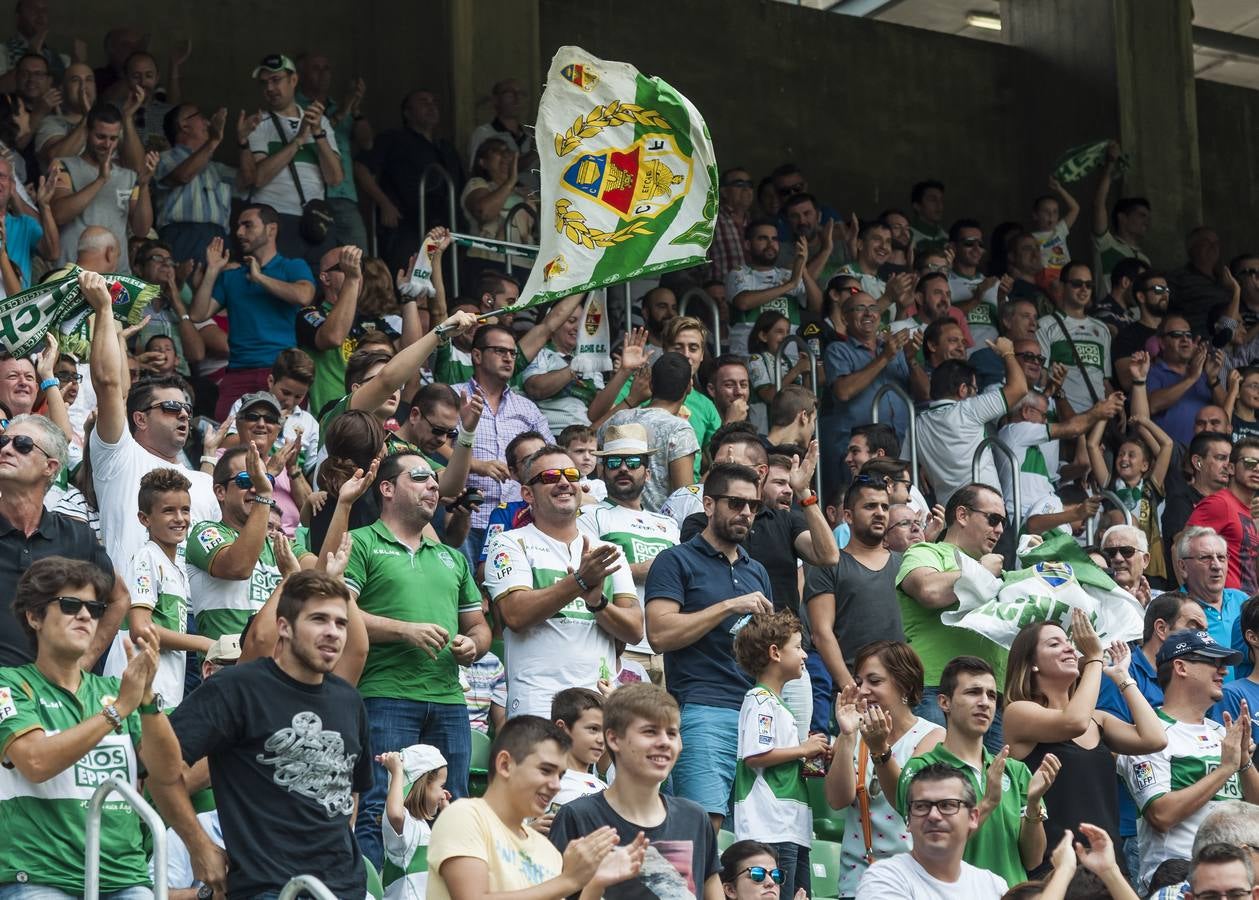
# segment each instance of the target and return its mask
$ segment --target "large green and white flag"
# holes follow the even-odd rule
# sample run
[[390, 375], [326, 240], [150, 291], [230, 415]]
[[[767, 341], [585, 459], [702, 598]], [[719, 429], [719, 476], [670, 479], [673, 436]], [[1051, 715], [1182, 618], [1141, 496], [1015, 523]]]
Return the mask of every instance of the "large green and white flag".
[[[71, 266], [63, 277], [44, 282], [0, 300], [0, 346], [12, 356], [25, 356], [40, 347], [47, 332], [53, 329], [63, 351], [83, 358], [90, 344], [88, 321], [91, 310], [78, 285], [79, 266]], [[103, 276], [113, 299], [112, 310], [114, 317], [125, 324], [135, 324], [141, 320], [144, 310], [160, 290], [157, 286], [135, 277], [111, 273]]]
[[709, 131], [695, 106], [662, 79], [644, 77], [631, 65], [600, 60], [578, 47], [561, 47], [552, 60], [535, 130], [541, 171], [540, 252], [516, 309], [545, 303], [570, 295], [705, 262], [718, 208], [718, 175]]

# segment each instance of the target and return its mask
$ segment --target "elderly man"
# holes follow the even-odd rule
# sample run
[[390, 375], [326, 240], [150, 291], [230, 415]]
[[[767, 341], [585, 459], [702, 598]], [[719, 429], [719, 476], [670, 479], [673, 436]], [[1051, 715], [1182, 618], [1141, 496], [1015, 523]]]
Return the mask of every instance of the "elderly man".
[[892, 552], [903, 553], [912, 545], [926, 540], [924, 528], [923, 516], [908, 504], [893, 504], [889, 509], [887, 517], [887, 526], [885, 531], [883, 545]]
[[1114, 581], [1138, 599], [1144, 608], [1151, 600], [1150, 586], [1143, 574], [1150, 561], [1146, 535], [1139, 529], [1131, 525], [1121, 524], [1110, 527], [1104, 534], [1101, 543], [1101, 554], [1107, 559]]
[[1229, 559], [1228, 548], [1223, 537], [1209, 527], [1189, 526], [1181, 532], [1173, 547], [1173, 565], [1183, 591], [1199, 603], [1206, 619], [1208, 633], [1221, 645], [1230, 646], [1236, 640], [1241, 641], [1239, 648], [1246, 658], [1239, 667], [1238, 676], [1247, 674], [1250, 668], [1249, 657], [1243, 638], [1234, 638], [1234, 628], [1248, 595], [1243, 591], [1226, 587], [1226, 576]]

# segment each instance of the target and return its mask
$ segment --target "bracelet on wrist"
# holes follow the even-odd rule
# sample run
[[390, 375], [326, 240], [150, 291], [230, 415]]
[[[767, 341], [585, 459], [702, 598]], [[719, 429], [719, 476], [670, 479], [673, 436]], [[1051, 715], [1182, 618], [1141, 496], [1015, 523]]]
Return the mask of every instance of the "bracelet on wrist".
[[1118, 689], [1121, 693], [1129, 687], [1136, 685], [1136, 681], [1132, 679], [1128, 679], [1119, 685]]
[[52, 377], [41, 381], [39, 385], [39, 390], [44, 391], [57, 386], [59, 383], [58, 378]]
[[1237, 773], [1240, 774], [1248, 770], [1254, 766], [1253, 759], [1248, 759], [1245, 764], [1238, 767]]
[[884, 752], [877, 754], [872, 753], [871, 758], [876, 765], [884, 765], [892, 758], [892, 752], [890, 748], [887, 748]]
[[326, 131], [322, 132], [316, 133], [312, 136], [316, 140], [322, 139], [326, 139], [327, 135]]
[[1132, 379], [1132, 385], [1137, 386], [1142, 386], [1146, 384], [1146, 379]]
[[200, 459], [200, 465], [209, 464], [213, 465], [217, 464], [218, 457], [211, 455], [203, 455]]
[[596, 604], [592, 605], [587, 603], [586, 608], [588, 612], [595, 613], [601, 612], [603, 610], [609, 605], [609, 599], [605, 596], [601, 596], [600, 601]]
[[582, 577], [578, 572], [574, 572], [573, 577], [575, 581], [582, 593], [588, 592], [591, 588], [591, 587]]
[[1104, 658], [1091, 658], [1084, 660], [1080, 667], [1081, 669], [1089, 664], [1094, 663], [1104, 664]]

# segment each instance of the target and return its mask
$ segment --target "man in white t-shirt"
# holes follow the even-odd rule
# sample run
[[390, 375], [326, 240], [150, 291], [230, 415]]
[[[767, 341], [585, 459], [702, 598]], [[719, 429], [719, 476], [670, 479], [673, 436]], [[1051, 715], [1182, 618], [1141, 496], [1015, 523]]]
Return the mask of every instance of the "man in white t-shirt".
[[988, 346], [1002, 358], [1006, 371], [1005, 383], [1000, 391], [979, 393], [976, 369], [964, 360], [945, 360], [931, 374], [930, 405], [918, 416], [917, 429], [918, 455], [934, 487], [937, 503], [945, 504], [957, 489], [976, 480], [999, 489], [1000, 485], [991, 451], [986, 450], [982, 457], [978, 479], [972, 478], [972, 464], [975, 451], [985, 436], [985, 425], [1000, 418], [1027, 394], [1026, 378], [1008, 338], [1000, 337]]
[[326, 188], [338, 185], [343, 177], [339, 148], [322, 105], [317, 101], [302, 109], [295, 101], [298, 78], [293, 60], [282, 54], [268, 54], [254, 69], [252, 75], [262, 89], [263, 109], [255, 127], [247, 133], [239, 133], [239, 141], [248, 143], [249, 154], [241, 153], [241, 182], [250, 190], [249, 202], [266, 204], [274, 208], [280, 217], [278, 252], [285, 257], [306, 259], [313, 269], [323, 254], [333, 246], [335, 237], [330, 223], [324, 241], [311, 245], [302, 239], [300, 225], [303, 204], [312, 200], [325, 200]]
[[933, 763], [914, 773], [908, 788], [908, 827], [913, 839], [911, 851], [873, 862], [861, 878], [856, 894], [865, 900], [995, 900], [1006, 892], [1008, 885], [1000, 876], [965, 862], [962, 857], [967, 840], [980, 826], [974, 790], [960, 770], [945, 763]]
[[1112, 370], [1110, 331], [1105, 324], [1087, 314], [1092, 300], [1094, 285], [1091, 267], [1085, 263], [1070, 262], [1061, 271], [1062, 287], [1061, 314], [1042, 316], [1038, 322], [1037, 337], [1048, 363], [1061, 363], [1068, 369], [1063, 389], [1072, 410], [1084, 410], [1110, 393], [1109, 374]]
[[487, 546], [484, 585], [502, 621], [508, 668], [508, 716], [549, 714], [553, 695], [568, 687], [596, 688], [599, 680], [610, 680], [616, 666], [615, 639], [632, 645], [643, 638], [643, 618], [631, 572], [619, 547], [592, 539], [577, 527], [580, 471], [560, 447], [548, 444], [529, 456], [521, 468], [521, 493], [534, 518], [531, 524], [494, 535]]
[[[139, 484], [142, 476], [159, 467], [183, 468], [180, 459], [193, 411], [183, 381], [177, 375], [145, 379], [133, 385], [124, 400], [121, 383], [124, 363], [111, 310], [111, 295], [102, 275], [86, 271], [79, 274], [79, 283], [96, 316], [90, 359], [90, 372], [97, 399], [97, 422], [89, 443], [103, 539], [116, 568], [125, 572], [132, 556], [147, 540], [147, 533], [137, 517]], [[191, 483], [191, 521], [218, 519], [218, 504], [210, 475], [197, 471], [185, 472]]]
[[[628, 562], [640, 606], [644, 604], [644, 587], [652, 562], [663, 549], [677, 544], [680, 539], [680, 525], [669, 516], [645, 510], [640, 498], [650, 474], [647, 458], [657, 451], [649, 446], [647, 428], [635, 422], [619, 426], [610, 426], [604, 434], [603, 449], [594, 453], [600, 459], [599, 477], [606, 486], [608, 498], [582, 508], [577, 519], [578, 529], [595, 540], [606, 541], [620, 547]], [[655, 653], [644, 637], [627, 647], [625, 655], [631, 660], [641, 663], [657, 684], [663, 678], [663, 657]]]
[[793, 328], [800, 323], [800, 308], [807, 308], [815, 312], [821, 311], [822, 292], [807, 269], [808, 253], [807, 239], [798, 240], [791, 270], [775, 266], [779, 253], [778, 228], [772, 220], [762, 219], [749, 223], [744, 230], [744, 256], [746, 264], [727, 273], [725, 281], [726, 294], [731, 309], [730, 352], [742, 356], [747, 356], [747, 343], [754, 323], [761, 313], [772, 310], [780, 312], [787, 317]]

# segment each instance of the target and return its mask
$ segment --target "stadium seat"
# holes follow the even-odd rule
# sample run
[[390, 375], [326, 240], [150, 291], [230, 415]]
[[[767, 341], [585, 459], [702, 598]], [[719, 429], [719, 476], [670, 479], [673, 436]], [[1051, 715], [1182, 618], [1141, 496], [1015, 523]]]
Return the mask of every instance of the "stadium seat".
[[471, 734], [471, 753], [469, 771], [469, 790], [471, 795], [478, 797], [483, 795], [488, 782], [488, 771], [491, 740], [489, 736], [473, 728]]
[[814, 836], [820, 840], [838, 842], [842, 839], [844, 825], [842, 812], [833, 810], [825, 800], [824, 778], [806, 778], [805, 782], [809, 798], [809, 804], [812, 814]]
[[723, 853], [729, 846], [735, 842], [735, 836], [733, 832], [724, 829], [720, 829], [717, 834], [717, 846], [719, 854]]
[[840, 871], [841, 849], [840, 843], [822, 840], [814, 840], [810, 858], [812, 888], [811, 897], [815, 900], [825, 900], [838, 897], [838, 882]]
[[383, 900], [384, 892], [383, 884], [379, 875], [375, 867], [369, 859], [364, 856], [363, 861], [366, 876], [367, 886], [367, 895], [374, 900]]

